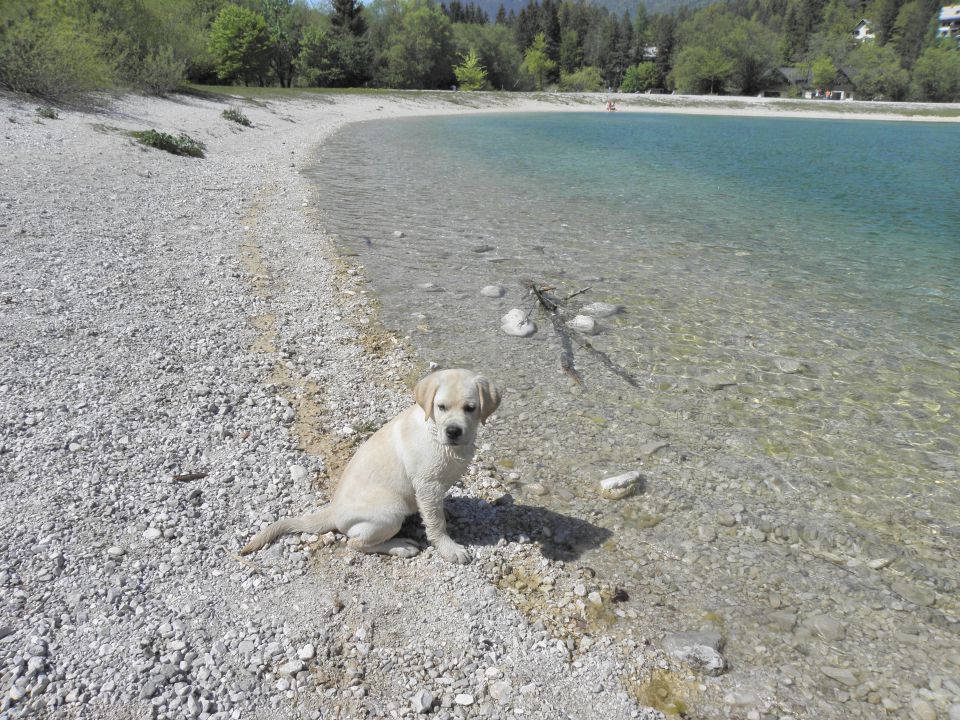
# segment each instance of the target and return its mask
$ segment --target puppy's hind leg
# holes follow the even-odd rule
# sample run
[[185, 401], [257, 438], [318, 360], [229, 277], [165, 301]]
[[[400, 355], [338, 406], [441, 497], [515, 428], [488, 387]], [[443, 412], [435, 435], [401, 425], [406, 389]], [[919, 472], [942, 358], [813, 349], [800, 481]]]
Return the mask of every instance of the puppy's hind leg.
[[346, 532], [349, 538], [348, 545], [355, 550], [366, 553], [379, 553], [399, 557], [408, 558], [413, 557], [421, 551], [421, 547], [412, 540], [394, 537], [402, 525], [402, 517], [398, 519], [380, 520], [378, 522], [364, 521], [355, 524]]

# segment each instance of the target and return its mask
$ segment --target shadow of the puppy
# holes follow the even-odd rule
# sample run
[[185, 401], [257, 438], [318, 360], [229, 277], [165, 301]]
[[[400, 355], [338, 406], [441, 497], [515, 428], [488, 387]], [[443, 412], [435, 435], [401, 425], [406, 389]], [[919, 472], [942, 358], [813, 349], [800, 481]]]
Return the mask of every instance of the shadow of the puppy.
[[[543, 507], [516, 503], [512, 495], [507, 494], [492, 503], [482, 499], [468, 496], [446, 497], [445, 507], [447, 511], [450, 534], [456, 541], [466, 545], [495, 545], [502, 539], [509, 541], [522, 541], [524, 537], [537, 542], [544, 557], [554, 560], [572, 561], [578, 559], [585, 551], [599, 547], [612, 536], [611, 531], [581, 519], [558, 513]], [[426, 544], [426, 538], [419, 515], [415, 514], [408, 519], [400, 534]]]

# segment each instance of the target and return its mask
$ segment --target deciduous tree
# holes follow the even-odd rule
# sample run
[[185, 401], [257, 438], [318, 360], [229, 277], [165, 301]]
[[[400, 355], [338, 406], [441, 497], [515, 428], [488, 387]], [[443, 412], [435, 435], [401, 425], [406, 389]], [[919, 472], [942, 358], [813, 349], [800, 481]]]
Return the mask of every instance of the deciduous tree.
[[403, 88], [437, 88], [451, 85], [454, 78], [451, 67], [452, 35], [449, 19], [432, 0], [402, 0], [399, 21], [391, 34], [386, 59], [386, 81], [389, 86]]
[[628, 93], [633, 93], [644, 92], [649, 89], [657, 87], [660, 81], [660, 77], [656, 65], [652, 62], [647, 62], [629, 67], [625, 72], [623, 81], [620, 87], [621, 92]]
[[954, 102], [960, 101], [960, 53], [953, 42], [949, 40], [940, 45], [927, 48], [920, 56], [914, 65], [912, 94], [919, 100]]
[[224, 6], [211, 27], [210, 46], [218, 77], [223, 81], [230, 83], [241, 81], [248, 84], [256, 79], [261, 85], [265, 84], [265, 76], [268, 70], [270, 37], [266, 22], [261, 14], [240, 6], [231, 4]]

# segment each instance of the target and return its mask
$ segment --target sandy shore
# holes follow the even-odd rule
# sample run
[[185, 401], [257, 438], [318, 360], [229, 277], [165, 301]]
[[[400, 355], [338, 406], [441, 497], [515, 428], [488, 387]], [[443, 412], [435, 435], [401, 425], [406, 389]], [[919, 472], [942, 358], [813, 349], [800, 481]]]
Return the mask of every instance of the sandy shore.
[[[37, 119], [34, 103], [0, 96], [4, 136], [0, 167], [0, 412], [2, 416], [0, 493], [0, 717], [300, 718], [357, 717], [658, 717], [647, 705], [691, 709], [696, 717], [791, 717], [804, 712], [780, 706], [762, 674], [706, 676], [660, 651], [663, 628], [642, 628], [645, 641], [617, 637], [607, 620], [623, 615], [616, 590], [573, 559], [551, 558], [525, 536], [524, 526], [544, 521], [544, 510], [514, 505], [482, 450], [461, 487], [452, 531], [470, 543], [476, 558], [469, 566], [451, 566], [429, 550], [410, 561], [353, 555], [337, 537], [293, 537], [247, 560], [235, 553], [264, 522], [309, 508], [327, 498], [338, 470], [362, 437], [409, 403], [409, 387], [424, 365], [393, 337], [376, 329], [376, 302], [366, 294], [361, 270], [337, 259], [312, 207], [316, 189], [301, 174], [317, 144], [346, 123], [376, 118], [472, 112], [602, 109], [604, 96], [529, 96], [395, 93], [250, 100], [177, 96], [169, 99], [121, 98], [94, 110], [62, 110], [57, 120]], [[669, 98], [625, 98], [622, 110], [794, 115], [766, 101], [745, 109]], [[150, 128], [189, 135], [207, 145], [205, 160], [179, 157], [139, 146], [126, 132]], [[219, 116], [231, 104], [248, 116], [254, 127], [243, 128]]]

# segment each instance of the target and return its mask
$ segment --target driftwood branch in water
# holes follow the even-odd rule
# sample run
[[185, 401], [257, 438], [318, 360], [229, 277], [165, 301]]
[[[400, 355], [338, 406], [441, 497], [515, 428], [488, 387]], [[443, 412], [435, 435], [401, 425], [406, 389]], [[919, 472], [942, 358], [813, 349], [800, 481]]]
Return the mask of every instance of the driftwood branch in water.
[[591, 286], [581, 289], [569, 295], [561, 301], [548, 294], [556, 288], [550, 286], [538, 285], [531, 281], [525, 281], [525, 285], [534, 296], [540, 306], [550, 314], [551, 323], [560, 340], [562, 349], [560, 356], [561, 369], [578, 384], [584, 383], [576, 367], [573, 346], [574, 339], [579, 347], [588, 351], [611, 372], [619, 377], [632, 387], [640, 389], [640, 382], [626, 369], [614, 361], [604, 352], [596, 348], [580, 333], [566, 326], [563, 321], [562, 312], [563, 303], [590, 290]]
[[530, 282], [527, 287], [534, 295], [541, 306], [550, 313], [550, 318], [555, 331], [560, 339], [562, 350], [560, 356], [560, 365], [562, 370], [578, 384], [584, 383], [575, 366], [573, 347], [569, 331], [564, 324], [560, 312], [560, 303], [548, 295], [549, 291], [555, 289], [545, 286], [539, 286], [534, 283]]

